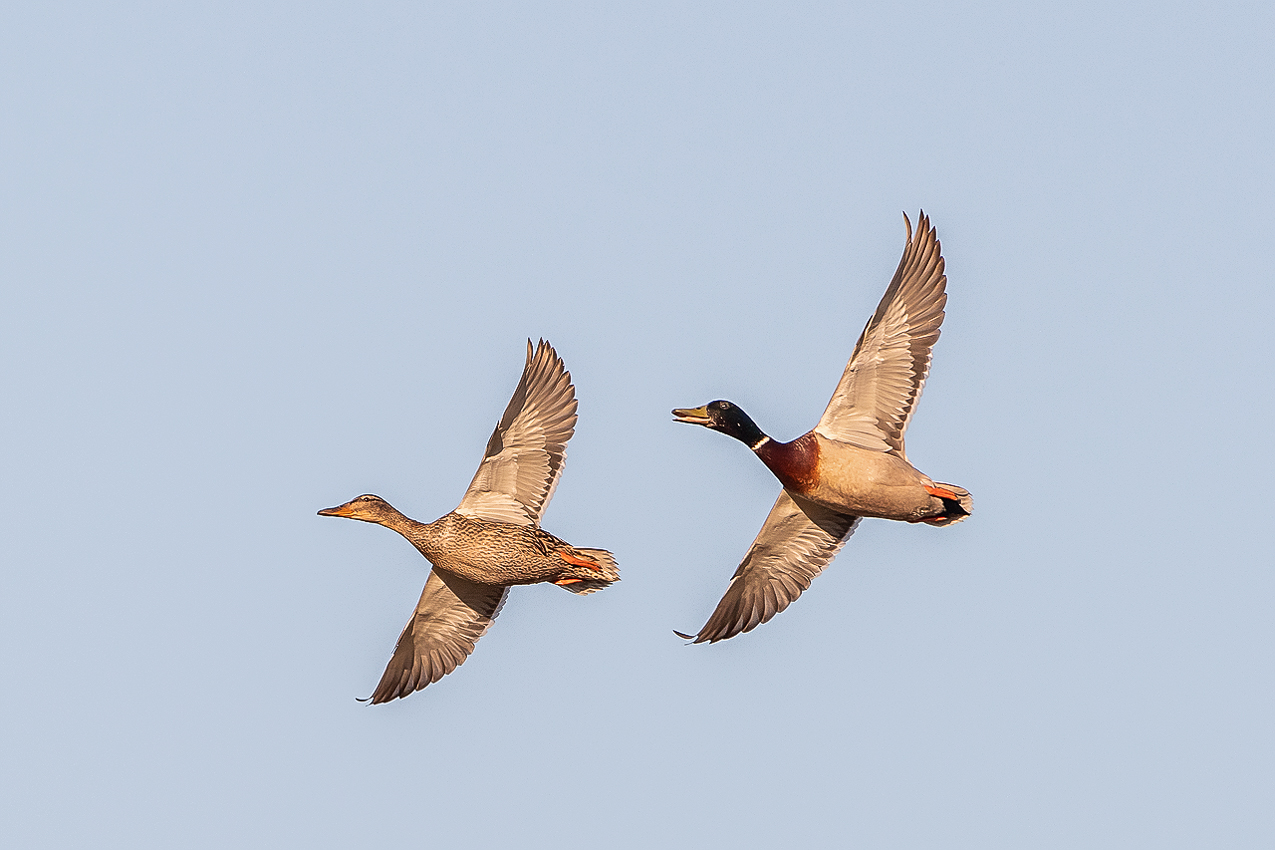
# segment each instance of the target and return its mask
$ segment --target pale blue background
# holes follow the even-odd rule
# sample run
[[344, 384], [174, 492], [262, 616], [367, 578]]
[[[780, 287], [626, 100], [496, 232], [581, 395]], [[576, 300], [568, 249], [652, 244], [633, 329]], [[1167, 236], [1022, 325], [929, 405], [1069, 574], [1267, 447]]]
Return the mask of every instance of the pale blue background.
[[[10, 4], [0, 18], [0, 212], [3, 578], [0, 582], [0, 828], [8, 846], [840, 847], [1271, 847], [1275, 840], [1271, 413], [1273, 14], [1268, 3], [1146, 4], [410, 4]], [[785, 440], [813, 425], [900, 256], [903, 212], [925, 208], [941, 231], [950, 281], [947, 322], [907, 445], [922, 470], [973, 491], [975, 517], [947, 530], [870, 521], [803, 599], [762, 629], [716, 647], [687, 647], [670, 633], [701, 626], [776, 495], [776, 481], [734, 440], [671, 422], [668, 409], [730, 397]], [[551, 587], [519, 589], [465, 668], [424, 692], [387, 706], [364, 706], [424, 581], [426, 562], [388, 530], [315, 516], [315, 510], [373, 491], [425, 521], [455, 506], [518, 377], [527, 336], [555, 343], [577, 382], [581, 419], [546, 527], [578, 544], [615, 550], [624, 582], [584, 599]]]

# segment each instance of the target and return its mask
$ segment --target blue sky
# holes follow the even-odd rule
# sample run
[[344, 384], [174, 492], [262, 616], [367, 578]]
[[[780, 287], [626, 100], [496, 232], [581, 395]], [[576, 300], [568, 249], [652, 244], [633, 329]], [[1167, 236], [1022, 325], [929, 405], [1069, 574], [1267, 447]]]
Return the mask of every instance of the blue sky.
[[[6, 10], [0, 24], [0, 209], [3, 573], [0, 581], [3, 831], [24, 846], [348, 846], [356, 842], [502, 846], [1255, 847], [1271, 845], [1274, 584], [1267, 551], [1272, 283], [1262, 252], [1272, 230], [1272, 13], [1265, 5], [800, 4], [484, 5], [258, 3], [179, 9], [156, 4], [65, 4]], [[774, 478], [734, 440], [671, 422], [669, 409], [729, 397], [778, 438], [794, 438], [816, 422], [903, 249], [903, 213], [925, 208], [940, 231], [949, 276], [947, 318], [907, 447], [918, 468], [973, 492], [975, 516], [946, 530], [869, 520], [807, 594], [767, 626], [720, 645], [687, 647], [671, 633], [702, 626], [778, 492]], [[316, 517], [315, 510], [373, 491], [423, 521], [454, 507], [517, 380], [527, 339], [550, 338], [575, 376], [581, 416], [545, 527], [576, 544], [614, 550], [624, 581], [583, 599], [550, 587], [519, 588], [463, 669], [407, 700], [364, 706], [425, 579], [427, 563], [391, 531]]]

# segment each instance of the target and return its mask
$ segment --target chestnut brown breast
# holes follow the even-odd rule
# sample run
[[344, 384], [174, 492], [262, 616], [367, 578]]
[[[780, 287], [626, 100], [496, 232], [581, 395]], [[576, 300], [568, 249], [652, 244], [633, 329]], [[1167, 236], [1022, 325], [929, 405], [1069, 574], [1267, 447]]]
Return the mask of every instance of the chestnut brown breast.
[[757, 454], [766, 465], [779, 479], [785, 488], [792, 492], [803, 494], [812, 491], [819, 483], [819, 463], [820, 449], [814, 433], [808, 433], [786, 444], [769, 440], [757, 449]]

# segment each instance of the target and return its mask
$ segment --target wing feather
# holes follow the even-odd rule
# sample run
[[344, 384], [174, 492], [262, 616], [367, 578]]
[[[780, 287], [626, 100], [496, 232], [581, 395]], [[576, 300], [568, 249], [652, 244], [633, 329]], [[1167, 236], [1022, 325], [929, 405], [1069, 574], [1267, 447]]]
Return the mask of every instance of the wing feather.
[[749, 631], [782, 611], [803, 592], [838, 552], [857, 526], [861, 518], [837, 513], [803, 499], [799, 501], [785, 490], [779, 496], [753, 544], [733, 576], [726, 592], [705, 625], [693, 639], [693, 643], [716, 642]]
[[921, 212], [915, 239], [906, 216], [907, 242], [899, 266], [874, 315], [866, 325], [833, 396], [815, 431], [829, 439], [847, 442], [863, 448], [890, 452], [905, 458], [904, 435], [929, 372], [932, 348], [939, 336], [946, 301], [944, 265], [940, 243], [928, 217]]
[[509, 587], [477, 584], [453, 575], [432, 570], [413, 615], [400, 635], [393, 654], [371, 698], [373, 705], [408, 695], [437, 681], [463, 663], [498, 614], [508, 594]]
[[550, 344], [542, 339], [533, 353], [531, 343], [528, 339], [527, 361], [520, 381], [501, 419], [492, 433], [479, 469], [455, 512], [470, 518], [505, 522], [537, 526], [562, 474], [566, 445], [575, 430], [577, 403], [569, 372]]

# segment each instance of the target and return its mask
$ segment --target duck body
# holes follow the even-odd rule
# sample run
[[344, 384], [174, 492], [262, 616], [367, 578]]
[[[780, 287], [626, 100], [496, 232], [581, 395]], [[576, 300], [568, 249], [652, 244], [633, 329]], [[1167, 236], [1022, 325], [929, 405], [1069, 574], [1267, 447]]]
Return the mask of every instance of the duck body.
[[554, 583], [577, 592], [597, 589], [619, 579], [614, 559], [606, 550], [577, 548], [538, 527], [472, 520], [453, 512], [429, 524], [415, 524], [416, 528], [404, 535], [434, 566], [478, 583], [507, 586]]
[[915, 237], [906, 215], [907, 239], [902, 259], [872, 318], [865, 327], [829, 403], [815, 428], [789, 443], [774, 441], [735, 403], [719, 399], [698, 408], [672, 410], [676, 421], [707, 427], [745, 443], [776, 476], [784, 488], [710, 618], [696, 635], [677, 634], [698, 643], [720, 641], [753, 629], [787, 607], [834, 558], [865, 516], [939, 526], [962, 522], [972, 511], [972, 498], [963, 487], [935, 482], [910, 464], [904, 449], [904, 435], [928, 375], [933, 345], [939, 337], [946, 301], [944, 262], [936, 232], [922, 212]]
[[590, 592], [620, 579], [614, 559], [606, 550], [574, 547], [552, 534], [536, 526], [470, 518], [453, 511], [430, 523], [421, 523], [404, 515], [379, 496], [367, 494], [344, 505], [322, 511], [322, 515], [352, 518], [384, 525], [405, 537], [437, 569], [477, 584], [501, 587], [542, 583], [555, 583], [577, 593]]
[[952, 509], [948, 501], [932, 492], [936, 488], [959, 494], [965, 491], [954, 485], [938, 485], [901, 457], [832, 440], [812, 431], [786, 444], [768, 439], [754, 451], [789, 492], [830, 509], [857, 516], [913, 522], [956, 521], [966, 515]]

